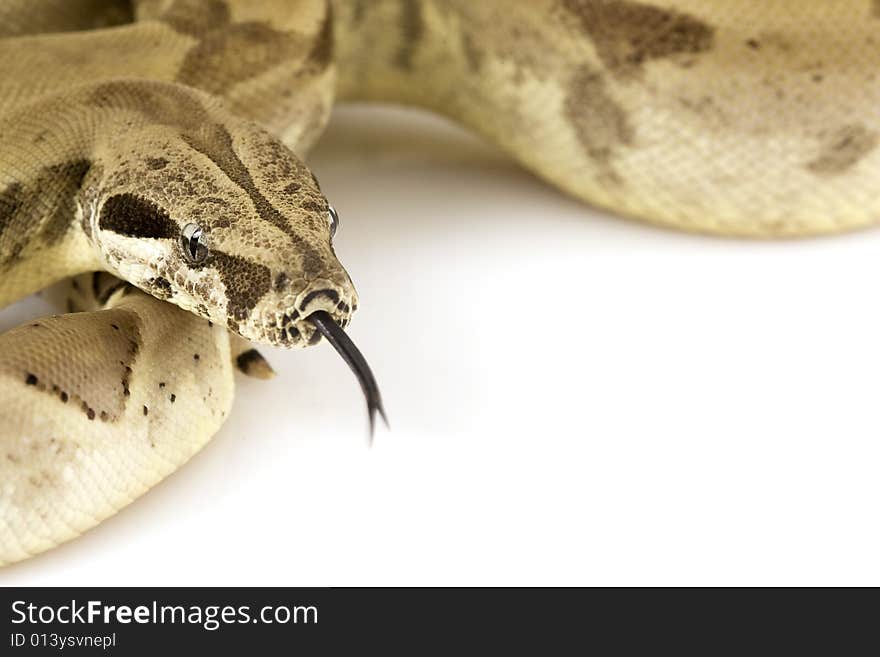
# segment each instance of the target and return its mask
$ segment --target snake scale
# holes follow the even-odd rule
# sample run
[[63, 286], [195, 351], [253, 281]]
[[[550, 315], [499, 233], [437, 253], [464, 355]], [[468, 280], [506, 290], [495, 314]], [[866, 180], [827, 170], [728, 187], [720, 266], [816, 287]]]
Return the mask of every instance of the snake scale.
[[272, 372], [250, 343], [299, 348], [328, 338], [361, 374], [371, 411], [382, 410], [367, 368], [343, 332], [357, 306], [357, 295], [331, 244], [337, 217], [302, 159], [320, 136], [336, 100], [388, 101], [420, 106], [443, 114], [493, 141], [538, 176], [595, 206], [656, 224], [715, 234], [762, 237], [815, 235], [868, 226], [880, 219], [880, 68], [880, 2], [874, 0], [728, 2], [724, 0], [152, 0], [6, 0], [0, 3], [0, 306], [51, 286], [65, 313], [29, 322], [0, 336], [0, 564], [15, 562], [69, 540], [120, 509], [190, 458], [220, 426], [230, 409], [235, 368], [263, 377]]

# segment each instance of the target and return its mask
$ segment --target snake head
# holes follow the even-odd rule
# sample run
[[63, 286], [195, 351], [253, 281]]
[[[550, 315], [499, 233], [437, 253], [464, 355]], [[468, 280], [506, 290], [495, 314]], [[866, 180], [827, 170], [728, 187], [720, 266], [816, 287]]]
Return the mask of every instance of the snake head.
[[248, 341], [285, 347], [308, 346], [322, 337], [308, 317], [316, 312], [324, 312], [344, 328], [357, 306], [357, 296], [349, 276], [336, 258], [331, 240], [338, 220], [311, 172], [288, 148], [255, 124], [230, 118], [219, 121], [208, 115], [203, 122], [185, 128], [152, 124], [128, 132], [113, 148], [113, 155], [92, 169], [86, 190], [89, 203], [87, 232], [108, 270], [150, 293], [215, 322], [221, 322]]
[[357, 307], [357, 296], [349, 277], [334, 253], [332, 240], [338, 220], [311, 172], [288, 148], [257, 125], [231, 116], [207, 97], [160, 83], [140, 85], [135, 95], [122, 83], [107, 83], [93, 99], [102, 108], [117, 108], [121, 123], [112, 140], [99, 145], [76, 202], [83, 229], [106, 269], [153, 295], [225, 326], [248, 341], [285, 347], [302, 347], [326, 338], [355, 373], [365, 393], [371, 427], [377, 414], [385, 418], [378, 387], [367, 363], [343, 329]]

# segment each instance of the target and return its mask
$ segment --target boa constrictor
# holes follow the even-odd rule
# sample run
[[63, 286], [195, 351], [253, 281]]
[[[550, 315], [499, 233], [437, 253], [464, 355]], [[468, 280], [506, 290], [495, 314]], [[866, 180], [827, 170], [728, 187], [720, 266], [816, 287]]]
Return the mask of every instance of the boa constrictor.
[[[0, 337], [0, 564], [16, 561], [68, 540], [109, 516], [187, 460], [214, 432], [230, 410], [233, 361], [267, 375], [269, 369], [245, 341], [288, 347], [311, 345], [324, 335], [338, 346], [357, 303], [356, 292], [332, 249], [333, 216], [316, 180], [300, 160], [321, 135], [334, 99], [383, 100], [417, 105], [443, 113], [497, 143], [537, 175], [598, 207], [667, 226], [727, 235], [796, 237], [867, 226], [880, 218], [880, 197], [874, 188], [880, 172], [880, 2], [873, 0], [727, 2], [708, 0], [144, 0], [5, 0], [0, 12], [0, 306], [63, 280], [68, 313], [27, 324]], [[344, 343], [340, 351], [367, 380], [368, 368]]]

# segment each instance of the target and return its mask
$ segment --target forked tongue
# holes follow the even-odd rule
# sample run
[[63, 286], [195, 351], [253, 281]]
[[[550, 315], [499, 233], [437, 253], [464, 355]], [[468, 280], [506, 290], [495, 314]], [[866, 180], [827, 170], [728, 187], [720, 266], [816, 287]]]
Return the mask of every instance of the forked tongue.
[[366, 360], [351, 339], [326, 311], [317, 311], [306, 317], [335, 349], [349, 366], [356, 376], [365, 396], [369, 416], [370, 428], [370, 438], [372, 442], [375, 425], [375, 418], [377, 411], [388, 428], [388, 421], [382, 404], [381, 395], [375, 378]]

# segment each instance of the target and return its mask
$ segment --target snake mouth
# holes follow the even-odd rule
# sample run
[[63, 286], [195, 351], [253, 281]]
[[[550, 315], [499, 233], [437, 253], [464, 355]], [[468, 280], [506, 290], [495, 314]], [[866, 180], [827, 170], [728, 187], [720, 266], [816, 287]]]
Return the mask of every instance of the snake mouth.
[[357, 309], [357, 298], [353, 290], [327, 284], [312, 286], [298, 291], [266, 299], [265, 306], [249, 312], [231, 313], [230, 328], [246, 339], [254, 342], [288, 349], [308, 347], [317, 344], [324, 336], [308, 318], [316, 312], [323, 311], [338, 325], [343, 329], [347, 327], [353, 314]]
[[352, 287], [337, 285], [324, 279], [294, 293], [267, 299], [268, 312], [264, 309], [256, 315], [263, 321], [230, 324], [231, 328], [248, 340], [284, 348], [299, 348], [317, 344], [323, 338], [336, 350], [355, 375], [364, 394], [368, 412], [371, 438], [374, 432], [377, 414], [388, 425], [378, 385], [370, 367], [358, 348], [344, 330], [357, 308], [357, 297]]
[[[363, 355], [344, 330], [350, 321], [352, 313], [357, 309], [355, 297], [343, 298], [334, 288], [320, 287], [307, 291], [300, 292], [297, 296], [291, 310], [285, 313], [273, 313], [266, 322], [259, 324], [259, 337], [255, 341], [264, 342], [278, 347], [287, 348], [305, 347], [317, 344], [323, 338], [336, 350], [355, 375], [364, 394], [368, 412], [371, 440], [374, 433], [376, 416], [380, 416], [387, 426], [388, 422], [382, 402], [380, 390], [370, 367]], [[243, 336], [253, 341], [254, 337]]]

